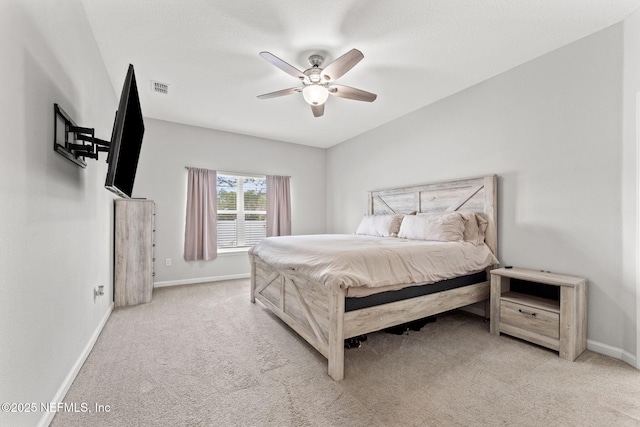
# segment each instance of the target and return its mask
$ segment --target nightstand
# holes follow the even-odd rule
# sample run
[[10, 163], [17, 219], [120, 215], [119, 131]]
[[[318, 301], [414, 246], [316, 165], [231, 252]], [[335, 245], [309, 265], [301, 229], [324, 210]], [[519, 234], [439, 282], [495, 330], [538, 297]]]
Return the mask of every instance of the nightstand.
[[[518, 268], [501, 268], [491, 271], [491, 302], [490, 333], [496, 335], [504, 333], [558, 351], [561, 358], [573, 361], [586, 349], [587, 317], [587, 282], [585, 278]], [[559, 287], [558, 298], [537, 295], [529, 289]], [[511, 279], [517, 279], [519, 287], [515, 293], [511, 288]]]

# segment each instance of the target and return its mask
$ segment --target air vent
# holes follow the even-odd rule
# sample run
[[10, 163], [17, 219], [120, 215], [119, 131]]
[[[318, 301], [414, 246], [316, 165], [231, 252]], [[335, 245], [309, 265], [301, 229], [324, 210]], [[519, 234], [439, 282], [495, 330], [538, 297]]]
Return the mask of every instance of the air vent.
[[169, 86], [167, 83], [158, 82], [158, 81], [151, 80], [151, 88], [153, 92], [167, 95]]

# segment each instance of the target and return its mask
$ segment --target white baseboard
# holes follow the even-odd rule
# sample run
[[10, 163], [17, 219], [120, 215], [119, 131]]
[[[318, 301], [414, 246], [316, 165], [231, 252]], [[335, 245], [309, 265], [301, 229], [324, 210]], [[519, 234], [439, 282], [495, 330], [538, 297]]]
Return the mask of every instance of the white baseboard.
[[634, 368], [638, 368], [637, 360], [636, 356], [622, 349], [598, 342], [591, 340], [587, 340], [587, 349], [608, 356], [618, 359], [634, 367]]
[[[78, 358], [63, 382], [59, 388], [51, 402], [53, 408], [58, 403], [63, 401], [65, 396], [94, 346], [97, 340], [112, 312], [114, 308], [114, 304], [113, 301], [103, 317]], [[45, 412], [38, 423], [38, 427], [45, 427], [49, 425], [53, 419], [56, 413], [54, 412]]]
[[191, 284], [196, 284], [200, 283], [221, 281], [230, 280], [241, 279], [245, 279], [250, 277], [250, 273], [245, 273], [241, 274], [200, 278], [187, 279], [171, 281], [155, 282], [154, 284], [154, 288], [184, 285]]

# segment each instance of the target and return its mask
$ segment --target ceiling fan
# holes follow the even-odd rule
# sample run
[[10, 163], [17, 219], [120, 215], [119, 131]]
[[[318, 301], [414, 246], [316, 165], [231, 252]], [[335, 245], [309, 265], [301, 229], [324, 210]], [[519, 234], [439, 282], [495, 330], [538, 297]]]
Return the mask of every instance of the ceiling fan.
[[257, 96], [260, 99], [267, 99], [301, 92], [306, 102], [310, 104], [315, 118], [324, 115], [324, 104], [328, 98], [329, 94], [343, 98], [368, 102], [372, 102], [377, 98], [376, 94], [347, 86], [334, 84], [336, 80], [354, 67], [364, 56], [358, 49], [352, 49], [329, 64], [325, 68], [321, 68], [325, 57], [315, 54], [308, 58], [311, 68], [301, 71], [267, 51], [260, 52], [260, 56], [283, 71], [301, 80], [302, 86], [282, 90]]

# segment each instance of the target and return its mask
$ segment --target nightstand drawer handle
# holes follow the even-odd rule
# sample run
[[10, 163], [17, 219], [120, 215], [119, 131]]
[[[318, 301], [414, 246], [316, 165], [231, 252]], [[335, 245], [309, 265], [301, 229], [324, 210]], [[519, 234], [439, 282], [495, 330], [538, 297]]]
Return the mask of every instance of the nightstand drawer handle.
[[520, 309], [518, 311], [523, 314], [525, 315], [534, 316], [535, 318], [536, 314], [535, 312], [522, 311], [524, 310]]

